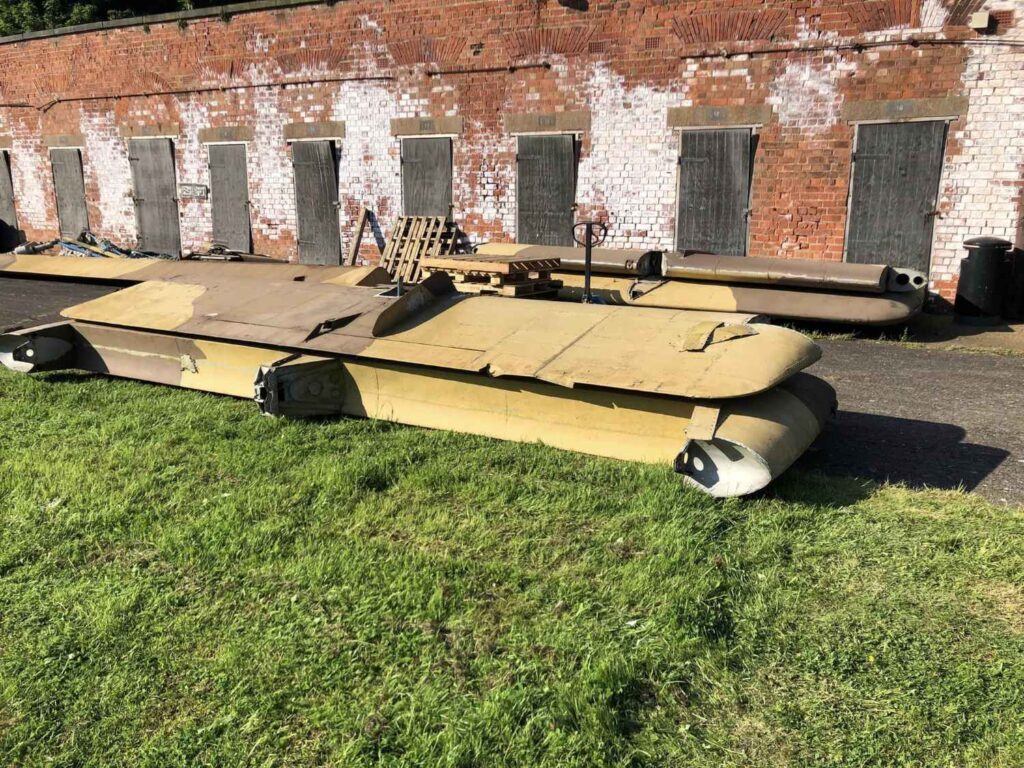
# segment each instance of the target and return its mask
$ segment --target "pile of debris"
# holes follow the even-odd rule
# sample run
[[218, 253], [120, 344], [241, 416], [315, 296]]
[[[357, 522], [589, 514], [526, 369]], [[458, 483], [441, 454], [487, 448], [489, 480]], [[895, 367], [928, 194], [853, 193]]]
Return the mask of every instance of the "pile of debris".
[[83, 231], [76, 239], [62, 238], [44, 242], [30, 242], [17, 246], [13, 253], [17, 255], [36, 255], [50, 252], [55, 249], [65, 255], [99, 258], [142, 259], [177, 259], [178, 257], [165, 254], [122, 248], [108, 239], [98, 237], [88, 231]]

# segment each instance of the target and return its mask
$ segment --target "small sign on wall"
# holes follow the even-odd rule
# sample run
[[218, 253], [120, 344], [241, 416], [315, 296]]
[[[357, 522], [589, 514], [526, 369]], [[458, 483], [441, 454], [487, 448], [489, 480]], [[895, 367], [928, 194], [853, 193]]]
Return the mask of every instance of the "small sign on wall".
[[200, 184], [179, 184], [178, 189], [179, 198], [184, 199], [207, 200], [209, 195], [209, 189], [206, 185]]

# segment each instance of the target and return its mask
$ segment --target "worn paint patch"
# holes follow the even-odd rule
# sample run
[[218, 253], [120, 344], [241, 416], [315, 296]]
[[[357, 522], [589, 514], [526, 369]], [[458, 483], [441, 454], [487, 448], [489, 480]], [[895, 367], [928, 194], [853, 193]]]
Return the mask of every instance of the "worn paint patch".
[[610, 230], [608, 245], [612, 247], [657, 249], [672, 247], [674, 236], [678, 134], [666, 128], [666, 117], [669, 106], [677, 106], [686, 99], [685, 92], [639, 86], [627, 88], [623, 78], [606, 66], [598, 65], [587, 75], [586, 86], [592, 109], [592, 131], [589, 154], [580, 161], [578, 203], [606, 214]]
[[349, 205], [342, 205], [339, 213], [342, 236], [346, 248], [355, 227], [362, 207], [367, 207], [388, 225], [401, 211], [400, 141], [390, 134], [390, 120], [399, 117], [412, 117], [430, 112], [427, 101], [404, 94], [397, 96], [389, 85], [371, 82], [340, 84], [331, 103], [330, 119], [346, 121], [346, 137], [341, 147], [339, 167], [339, 189], [341, 199], [349, 201]]
[[941, 29], [945, 24], [948, 17], [949, 11], [943, 0], [923, 0], [920, 11], [921, 25], [922, 29]]
[[[199, 131], [210, 125], [210, 107], [194, 95], [180, 107], [179, 114], [181, 132], [175, 148], [179, 189], [182, 184], [210, 185], [209, 160], [207, 147], [199, 141]], [[212, 241], [212, 207], [209, 199], [179, 198], [179, 209], [183, 250], [197, 250]]]
[[54, 205], [49, 206], [47, 201], [53, 199], [52, 176], [50, 172], [48, 156], [40, 138], [27, 139], [15, 137], [11, 152], [11, 172], [15, 195], [19, 224], [20, 228], [53, 229], [57, 228]]
[[80, 131], [85, 138], [86, 146], [83, 156], [83, 168], [86, 181], [87, 196], [98, 199], [98, 204], [90, 208], [90, 219], [94, 230], [122, 244], [134, 246], [137, 235], [127, 143], [119, 135], [114, 115], [107, 111], [82, 111], [79, 121]]
[[[952, 284], [959, 272], [960, 261], [967, 255], [962, 243], [971, 236], [990, 235], [1018, 243], [1019, 229], [1024, 221], [1024, 188], [1020, 185], [1024, 175], [1024, 134], [1012, 128], [1024, 124], [1024, 90], [1020, 78], [1021, 57], [1017, 51], [984, 45], [970, 46], [970, 53], [962, 80], [970, 105], [966, 117], [951, 124], [949, 143], [957, 147], [957, 153], [947, 152], [938, 206], [943, 215], [936, 220], [932, 255], [931, 288], [952, 294]], [[1024, 28], [1018, 28], [1008, 37], [1024, 42]]]
[[[294, 244], [296, 226], [292, 168], [287, 144], [283, 141], [282, 126], [287, 120], [280, 107], [281, 90], [276, 89], [256, 89], [252, 95], [252, 110], [254, 114], [254, 139], [249, 157], [250, 193], [254, 239]], [[258, 83], [263, 76], [262, 68], [253, 68], [247, 72], [247, 79]]]
[[207, 291], [204, 286], [163, 281], [153, 281], [139, 284], [128, 290], [120, 291], [98, 299], [66, 309], [60, 314], [70, 319], [139, 327], [155, 330], [173, 330], [195, 316], [194, 302]]
[[841, 97], [837, 86], [835, 69], [817, 66], [809, 60], [790, 59], [786, 64], [782, 72], [771, 84], [769, 101], [775, 108], [779, 123], [786, 127], [803, 129], [812, 132], [827, 131], [838, 122]]

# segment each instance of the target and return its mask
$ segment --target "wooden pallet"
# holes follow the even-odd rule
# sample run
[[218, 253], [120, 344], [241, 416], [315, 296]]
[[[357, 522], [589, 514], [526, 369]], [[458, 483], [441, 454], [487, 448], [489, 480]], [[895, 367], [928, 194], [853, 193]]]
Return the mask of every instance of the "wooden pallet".
[[533, 273], [548, 273], [559, 268], [561, 259], [550, 258], [523, 259], [511, 256], [497, 256], [474, 254], [467, 254], [442, 257], [427, 257], [422, 262], [422, 268], [434, 271], [445, 271], [451, 274], [470, 274], [511, 276]]
[[539, 298], [556, 295], [562, 286], [562, 281], [556, 280], [530, 280], [502, 285], [493, 285], [489, 282], [475, 281], [456, 282], [455, 286], [459, 292], [481, 295], [493, 295], [516, 298], [523, 298], [530, 297]]
[[382, 267], [387, 270], [393, 279], [409, 283], [418, 282], [422, 277], [422, 263], [424, 259], [436, 258], [453, 254], [457, 251], [459, 239], [457, 227], [443, 217], [400, 217], [382, 256]]
[[449, 274], [459, 292], [481, 294], [488, 294], [512, 297], [541, 297], [557, 293], [563, 283], [552, 279], [552, 271], [561, 266], [558, 258], [521, 258], [509, 255], [501, 256], [494, 255], [466, 254], [425, 258], [422, 262], [423, 274], [427, 276], [437, 272]]

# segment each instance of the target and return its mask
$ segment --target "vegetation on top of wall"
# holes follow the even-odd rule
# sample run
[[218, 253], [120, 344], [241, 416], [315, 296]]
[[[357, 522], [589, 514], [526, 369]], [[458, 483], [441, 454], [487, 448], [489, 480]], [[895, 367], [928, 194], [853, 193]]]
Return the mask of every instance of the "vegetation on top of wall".
[[52, 29], [67, 26], [127, 18], [134, 16], [188, 10], [222, 4], [222, 0], [9, 0], [0, 4], [0, 36]]

